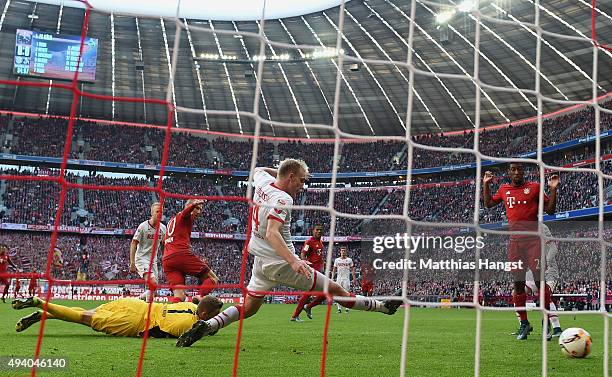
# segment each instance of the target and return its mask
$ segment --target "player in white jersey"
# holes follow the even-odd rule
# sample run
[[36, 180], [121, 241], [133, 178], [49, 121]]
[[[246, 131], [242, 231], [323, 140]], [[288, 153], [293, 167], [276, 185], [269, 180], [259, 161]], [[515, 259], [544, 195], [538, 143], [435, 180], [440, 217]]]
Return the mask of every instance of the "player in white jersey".
[[[545, 284], [549, 287], [551, 292], [554, 292], [556, 285], [560, 280], [560, 275], [556, 258], [558, 247], [556, 242], [549, 239], [545, 241], [546, 266], [545, 275]], [[562, 332], [558, 315], [549, 315], [550, 326], [549, 327], [548, 340], [550, 340], [554, 337], [559, 337]], [[539, 296], [539, 291], [532, 271], [528, 270], [526, 273], [526, 283], [527, 293], [535, 296]], [[547, 237], [553, 237], [550, 230], [547, 225], [541, 224], [543, 230], [543, 234]], [[555, 303], [551, 299], [550, 310], [555, 312], [557, 309]], [[541, 277], [537, 276], [538, 280]]]
[[253, 205], [251, 215], [251, 230], [248, 251], [255, 256], [250, 281], [247, 288], [247, 295], [243, 305], [231, 306], [210, 320], [196, 322], [191, 330], [181, 336], [177, 342], [177, 347], [187, 347], [206, 335], [210, 335], [240, 319], [241, 313], [245, 319], [257, 313], [264, 301], [265, 295], [278, 285], [290, 286], [301, 291], [322, 291], [327, 283], [330, 296], [343, 297], [342, 305], [360, 310], [376, 311], [394, 315], [402, 302], [399, 298], [383, 302], [368, 297], [352, 295], [336, 283], [330, 280], [324, 275], [310, 267], [306, 261], [300, 259], [295, 253], [290, 234], [291, 210], [285, 207], [293, 205], [293, 199], [302, 189], [309, 175], [307, 166], [303, 160], [287, 159], [281, 162], [278, 170], [267, 168], [256, 168], [254, 174], [254, 186]]
[[[150, 218], [139, 225], [132, 239], [130, 247], [130, 273], [137, 273], [147, 282], [149, 277], [152, 283], [157, 284], [159, 275], [156, 255], [158, 254], [161, 243], [166, 233], [166, 226], [160, 222], [161, 216], [161, 204], [156, 202], [152, 204], [150, 208], [151, 212]], [[153, 301], [154, 291], [149, 290], [148, 282], [145, 291], [139, 298], [143, 299], [148, 302]], [[153, 258], [153, 262], [149, 271], [156, 229], [159, 223], [159, 233], [157, 239], [157, 244], [155, 248], [156, 254]]]
[[[347, 257], [348, 251], [347, 246], [340, 246], [340, 257], [336, 258], [333, 265], [332, 276], [332, 281], [336, 275], [335, 281], [344, 289], [348, 292], [350, 292], [351, 282], [356, 280], [356, 276], [354, 264], [351, 258]], [[341, 308], [341, 304], [337, 301], [337, 308], [339, 315], [342, 311]], [[349, 312], [349, 307], [345, 308], [347, 314]], [[352, 272], [352, 281], [350, 278]]]

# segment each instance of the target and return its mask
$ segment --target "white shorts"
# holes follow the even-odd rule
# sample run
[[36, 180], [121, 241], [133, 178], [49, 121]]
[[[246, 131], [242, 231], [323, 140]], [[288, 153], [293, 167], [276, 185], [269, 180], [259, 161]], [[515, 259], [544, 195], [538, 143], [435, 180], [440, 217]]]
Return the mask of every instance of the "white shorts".
[[271, 260], [255, 256], [250, 280], [247, 288], [249, 296], [257, 298], [263, 298], [267, 294], [263, 293], [271, 290], [278, 285], [285, 285], [303, 291], [322, 291], [326, 277], [319, 272], [312, 269], [310, 278], [298, 273], [294, 272], [290, 265], [284, 260]]
[[[149, 272], [149, 264], [150, 260], [147, 258], [143, 258], [135, 261], [137, 262], [135, 263], [137, 272], [141, 278], [144, 278], [144, 274], [148, 272]], [[151, 267], [151, 276], [156, 282], [158, 279], [159, 274], [158, 271], [157, 263], [155, 260], [153, 264]]]
[[336, 281], [337, 285], [338, 284], [344, 289], [348, 292], [350, 292], [350, 280], [348, 279], [341, 279]]

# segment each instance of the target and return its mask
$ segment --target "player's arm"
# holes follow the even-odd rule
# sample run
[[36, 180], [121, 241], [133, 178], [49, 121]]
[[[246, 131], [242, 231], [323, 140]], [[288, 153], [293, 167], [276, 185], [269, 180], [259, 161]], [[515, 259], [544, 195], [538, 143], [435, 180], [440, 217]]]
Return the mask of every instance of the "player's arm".
[[337, 268], [335, 264], [334, 262], [334, 264], [331, 275], [331, 280], [334, 280], [334, 277], [337, 272]]
[[195, 200], [184, 208], [178, 215], [178, 216], [183, 217], [190, 216], [195, 207], [202, 205], [205, 201], [201, 199], [196, 199], [198, 200]]
[[256, 167], [255, 169], [255, 173], [262, 171], [267, 173], [274, 177], [278, 176], [277, 175], [277, 170], [275, 169], [264, 167]]
[[501, 199], [498, 195], [492, 196], [491, 191], [490, 184], [494, 176], [492, 172], [486, 171], [483, 180], [483, 198], [485, 207], [491, 208], [501, 203]]
[[545, 212], [549, 215], [554, 215], [556, 208], [557, 194], [557, 190], [559, 182], [559, 177], [556, 173], [548, 179], [548, 183], [550, 191], [550, 196], [549, 194], [548, 201], [544, 204], [546, 204]]
[[353, 263], [352, 268], [352, 283], [356, 283], [357, 282], [356, 275], [356, 271]]
[[300, 258], [303, 260], [307, 260], [308, 255], [307, 255], [310, 245], [309, 247], [308, 243], [304, 243], [304, 244], [301, 250], [300, 254]]
[[307, 262], [298, 258], [287, 246], [281, 234], [281, 230], [283, 223], [282, 221], [273, 216], [270, 216], [267, 223], [266, 234], [266, 238], [277, 254], [287, 261], [295, 272], [305, 275], [306, 277], [310, 277], [311, 273]]
[[130, 273], [134, 273], [136, 272], [135, 261], [135, 256], [139, 242], [138, 240], [134, 239], [132, 239], [130, 246], [130, 264], [129, 269]]

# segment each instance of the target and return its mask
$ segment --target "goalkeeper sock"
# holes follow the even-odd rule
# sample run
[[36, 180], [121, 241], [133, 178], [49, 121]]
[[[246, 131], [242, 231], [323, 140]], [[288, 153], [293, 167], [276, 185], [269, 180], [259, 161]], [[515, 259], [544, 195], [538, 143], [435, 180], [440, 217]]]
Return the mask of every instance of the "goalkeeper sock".
[[[84, 309], [80, 308], [73, 308], [55, 304], [47, 303], [47, 312], [52, 315], [54, 319], [58, 319], [70, 322], [81, 323], [81, 315]], [[44, 308], [44, 301], [41, 300], [40, 308]]]
[[344, 306], [345, 308], [349, 308], [357, 310], [372, 311], [387, 313], [388, 311], [383, 302], [369, 297], [358, 295], [350, 295], [355, 299], [346, 301], [348, 300], [337, 301], [338, 304]]
[[243, 306], [231, 306], [220, 313], [211, 319], [207, 320], [208, 325], [211, 327], [212, 331], [216, 331], [227, 326], [232, 323], [239, 320], [241, 310], [243, 310]]

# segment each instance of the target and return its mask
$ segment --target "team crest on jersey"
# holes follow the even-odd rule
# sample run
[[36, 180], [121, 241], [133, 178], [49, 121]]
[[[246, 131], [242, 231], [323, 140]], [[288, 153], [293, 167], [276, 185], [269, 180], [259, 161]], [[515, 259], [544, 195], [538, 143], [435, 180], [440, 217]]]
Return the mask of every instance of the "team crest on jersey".
[[525, 188], [524, 190], [524, 194], [526, 194], [526, 195], [530, 193], [530, 188]]
[[508, 191], [507, 190], [506, 195], [510, 195], [511, 193], [512, 192]]

